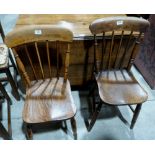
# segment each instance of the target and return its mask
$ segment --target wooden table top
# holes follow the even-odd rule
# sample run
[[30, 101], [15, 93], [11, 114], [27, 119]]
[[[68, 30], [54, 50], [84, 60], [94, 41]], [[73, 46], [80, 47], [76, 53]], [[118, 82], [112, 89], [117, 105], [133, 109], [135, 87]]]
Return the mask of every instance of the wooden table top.
[[26, 25], [46, 24], [57, 24], [65, 26], [69, 28], [73, 31], [74, 37], [74, 38], [79, 37], [81, 37], [92, 36], [90, 31], [89, 30], [89, 26], [91, 22], [99, 18], [109, 17], [114, 16], [126, 16], [122, 14], [25, 14], [22, 15], [20, 15], [17, 21], [15, 28], [17, 28]]

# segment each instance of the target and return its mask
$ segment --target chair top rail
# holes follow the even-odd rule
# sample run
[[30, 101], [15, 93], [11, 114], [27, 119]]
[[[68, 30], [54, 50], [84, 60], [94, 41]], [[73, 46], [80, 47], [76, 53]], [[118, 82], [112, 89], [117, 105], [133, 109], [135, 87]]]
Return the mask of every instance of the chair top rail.
[[135, 17], [127, 17], [119, 16], [117, 17], [110, 17], [99, 19], [98, 19], [94, 21], [90, 24], [89, 28], [92, 34], [99, 34], [104, 32], [115, 31], [123, 31], [121, 30], [128, 31], [132, 31], [130, 30], [137, 32], [135, 31], [141, 32], [145, 32], [146, 30], [149, 26], [149, 21], [146, 20], [141, 18]]
[[72, 42], [73, 38], [73, 32], [68, 29], [64, 27], [56, 25], [26, 25], [28, 26], [23, 26], [13, 31], [6, 35], [5, 42], [9, 48], [15, 47], [21, 45], [33, 42], [44, 41], [48, 40], [49, 41], [57, 41]]

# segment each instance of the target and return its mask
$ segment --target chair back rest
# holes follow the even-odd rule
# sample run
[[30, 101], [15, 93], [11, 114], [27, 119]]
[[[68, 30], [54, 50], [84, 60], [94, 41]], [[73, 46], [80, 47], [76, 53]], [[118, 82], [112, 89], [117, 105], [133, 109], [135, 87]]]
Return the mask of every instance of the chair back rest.
[[26, 82], [26, 85], [30, 86], [30, 82], [33, 79], [37, 80], [42, 79], [55, 77], [59, 78], [60, 74], [60, 72], [63, 68], [63, 73], [64, 81], [66, 81], [68, 72], [69, 61], [70, 45], [73, 39], [73, 35], [71, 31], [68, 29], [60, 26], [54, 25], [28, 25], [30, 26], [25, 26], [18, 28], [14, 31], [11, 32], [6, 36], [5, 41], [6, 45], [10, 48], [11, 48], [13, 52], [19, 69]]
[[[141, 18], [133, 17], [106, 17], [108, 18], [98, 19], [94, 21], [90, 24], [89, 28], [91, 32], [94, 36], [94, 60], [95, 72], [98, 72], [99, 70], [118, 69], [122, 69], [124, 68], [130, 70], [132, 64], [137, 53], [135, 52], [139, 49], [137, 49], [137, 44], [139, 44], [141, 40], [141, 37], [145, 31], [146, 31], [149, 26], [149, 22], [146, 20]], [[98, 42], [102, 42], [100, 43], [100, 47]], [[102, 38], [103, 39], [98, 39], [98, 38]]]

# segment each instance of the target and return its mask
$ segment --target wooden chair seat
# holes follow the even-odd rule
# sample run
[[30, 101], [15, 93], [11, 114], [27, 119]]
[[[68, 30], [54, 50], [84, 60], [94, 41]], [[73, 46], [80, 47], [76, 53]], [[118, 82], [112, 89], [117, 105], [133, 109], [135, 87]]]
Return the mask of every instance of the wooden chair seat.
[[60, 79], [55, 78], [43, 80], [33, 81], [31, 82], [31, 86], [27, 89], [26, 94], [26, 98], [23, 113], [23, 120], [27, 123], [38, 123], [51, 121], [55, 121], [64, 120], [74, 117], [74, 116], [76, 112], [76, 108], [72, 98], [70, 84], [68, 80], [67, 80], [66, 84], [65, 91], [63, 91], [64, 87], [64, 78], [60, 77], [58, 78]]
[[133, 76], [125, 70], [116, 70], [112, 71], [104, 71], [98, 74], [96, 77], [97, 82], [99, 91], [100, 98], [106, 103], [113, 105], [120, 105], [135, 104], [142, 103], [146, 101], [148, 97], [146, 92], [139, 84]]

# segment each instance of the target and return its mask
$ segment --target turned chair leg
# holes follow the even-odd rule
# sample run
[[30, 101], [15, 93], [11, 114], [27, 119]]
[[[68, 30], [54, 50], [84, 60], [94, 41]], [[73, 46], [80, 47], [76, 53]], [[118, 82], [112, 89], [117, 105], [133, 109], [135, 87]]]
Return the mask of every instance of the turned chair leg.
[[102, 102], [100, 102], [95, 110], [95, 111], [92, 116], [88, 129], [88, 131], [92, 131], [91, 130], [95, 123], [98, 115], [102, 107]]
[[74, 140], [77, 140], [77, 130], [76, 121], [74, 117], [72, 119], [71, 117], [71, 121], [70, 119], [71, 123], [72, 130], [73, 132]]
[[139, 115], [142, 105], [143, 104], [138, 104], [136, 107], [133, 117], [131, 123], [130, 129], [134, 129], [133, 128]]
[[26, 131], [26, 136], [27, 140], [32, 140], [33, 138], [33, 134], [32, 130], [31, 125], [27, 124], [24, 126], [26, 126], [26, 130], [25, 133]]

